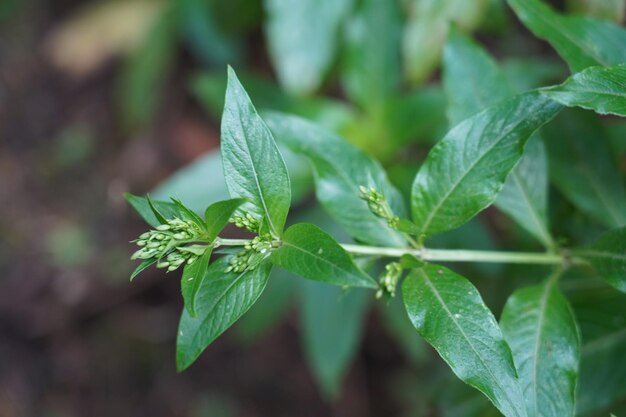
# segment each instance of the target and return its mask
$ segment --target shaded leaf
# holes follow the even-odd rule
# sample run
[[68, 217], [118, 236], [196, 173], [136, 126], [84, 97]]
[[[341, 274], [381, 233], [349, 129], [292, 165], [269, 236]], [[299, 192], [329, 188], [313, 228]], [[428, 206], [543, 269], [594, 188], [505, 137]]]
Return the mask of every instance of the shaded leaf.
[[282, 246], [273, 252], [271, 259], [277, 265], [291, 272], [306, 278], [342, 286], [377, 288], [376, 282], [368, 275], [359, 269], [354, 263], [350, 255], [328, 234], [316, 226], [305, 223], [301, 223], [289, 227], [282, 238]]
[[545, 95], [567, 106], [576, 106], [595, 111], [600, 114], [611, 114], [626, 117], [626, 65], [618, 65], [609, 67], [592, 67], [575, 74], [559, 86], [552, 87], [541, 90]]
[[191, 317], [187, 311], [183, 310], [180, 321], [177, 342], [176, 362], [178, 371], [184, 370], [194, 362], [206, 347], [227, 329], [252, 306], [264, 289], [271, 269], [271, 263], [263, 263], [254, 270], [240, 273], [224, 273], [230, 261], [229, 256], [224, 256], [209, 266], [207, 270], [197, 295], [197, 317]]
[[580, 210], [605, 226], [615, 228], [626, 224], [626, 195], [619, 170], [605, 131], [594, 115], [581, 111], [567, 110], [543, 130], [549, 155], [551, 179], [559, 190]]
[[452, 22], [467, 31], [474, 29], [479, 23], [489, 5], [489, 0], [477, 0], [470, 2], [463, 0], [412, 0], [409, 4], [409, 16], [403, 38], [403, 54], [405, 61], [405, 67], [408, 78], [416, 84], [426, 80], [439, 63], [441, 53]]
[[572, 251], [575, 255], [580, 256], [589, 261], [597, 270], [601, 278], [605, 279], [607, 282], [622, 292], [626, 292], [626, 227], [612, 230], [604, 234], [598, 239], [588, 248]]
[[222, 136], [221, 147], [226, 182], [231, 195], [245, 198], [252, 202], [251, 210], [263, 218], [274, 235], [279, 236], [282, 232], [289, 209], [291, 199], [290, 184], [286, 166], [269, 130], [254, 108], [247, 94], [239, 82], [233, 70], [229, 67], [228, 85], [221, 129]]
[[[468, 117], [514, 94], [514, 92], [505, 75], [494, 60], [480, 47], [456, 30], [452, 30], [444, 51], [443, 81], [448, 98], [448, 114], [451, 124], [456, 124]], [[549, 248], [554, 244], [548, 228], [547, 210], [548, 172], [545, 148], [539, 137], [533, 136], [529, 141], [519, 164], [512, 170], [494, 204], [507, 214]]]
[[411, 321], [423, 338], [435, 348], [459, 378], [484, 393], [506, 417], [527, 416], [522, 394], [511, 352], [494, 317], [482, 300], [477, 290], [468, 280], [443, 267], [435, 265], [426, 265], [425, 267], [412, 271], [406, 279], [402, 287], [403, 300]]
[[386, 101], [398, 86], [401, 74], [400, 63], [400, 45], [401, 13], [399, 1], [379, 0], [363, 0], [356, 12], [347, 23], [346, 34], [345, 58], [342, 75], [343, 84], [351, 100], [357, 103], [371, 113], [376, 113], [381, 111]]
[[530, 29], [536, 36], [549, 42], [563, 59], [567, 62], [572, 72], [578, 72], [590, 66], [601, 65], [606, 66], [620, 64], [626, 61], [626, 30], [609, 22], [584, 17], [560, 15], [547, 6], [541, 0], [508, 0], [508, 2], [524, 25]]
[[353, 0], [302, 0], [295, 2], [287, 0], [264, 0], [264, 5], [267, 16], [265, 24], [265, 29], [270, 57], [282, 86], [289, 91], [297, 93], [308, 93], [317, 89], [322, 83], [324, 76], [332, 62], [337, 48], [338, 31], [340, 25], [350, 11]]
[[528, 416], [557, 417], [574, 416], [580, 347], [580, 339], [574, 315], [567, 301], [559, 291], [552, 278], [543, 284], [518, 290], [508, 299], [502, 314], [501, 327], [512, 350], [526, 402]]
[[344, 375], [358, 350], [368, 303], [368, 294], [365, 290], [353, 289], [344, 294], [341, 289], [316, 282], [305, 280], [300, 280], [300, 315], [303, 345], [307, 360], [319, 386], [326, 397], [331, 398], [338, 396]]
[[315, 172], [316, 194], [318, 200], [329, 214], [352, 236], [366, 243], [396, 246], [405, 245], [405, 239], [401, 234], [388, 228], [386, 221], [371, 213], [366, 203], [359, 198], [359, 186], [374, 187], [384, 194], [397, 216], [403, 217], [405, 210], [402, 196], [389, 181], [383, 169], [379, 163], [338, 136], [298, 117], [272, 112], [264, 114], [265, 120], [278, 141], [288, 147], [294, 152], [304, 155], [310, 160]]

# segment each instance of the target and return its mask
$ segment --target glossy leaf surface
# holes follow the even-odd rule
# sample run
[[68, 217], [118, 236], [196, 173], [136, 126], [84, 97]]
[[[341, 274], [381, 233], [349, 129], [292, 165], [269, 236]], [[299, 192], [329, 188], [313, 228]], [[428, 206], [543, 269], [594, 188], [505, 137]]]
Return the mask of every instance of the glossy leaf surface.
[[314, 225], [305, 223], [301, 223], [289, 227], [284, 234], [281, 247], [275, 250], [271, 259], [277, 265], [291, 272], [306, 278], [341, 286], [377, 288], [376, 282], [355, 265], [350, 255], [326, 232]]
[[411, 272], [402, 286], [402, 296], [410, 319], [422, 337], [433, 346], [461, 380], [483, 392], [506, 417], [527, 417], [522, 391], [519, 384], [511, 352], [493, 315], [484, 303], [475, 287], [466, 279], [443, 267], [435, 265], [427, 265]]
[[229, 68], [229, 73], [225, 104], [221, 127], [221, 147], [226, 183], [232, 196], [246, 198], [252, 203], [251, 210], [263, 218], [274, 235], [280, 235], [284, 226], [291, 200], [290, 184], [287, 169], [270, 131], [257, 113], [247, 94], [238, 80], [233, 70]]
[[[452, 30], [444, 51], [443, 79], [448, 101], [448, 114], [451, 124], [456, 124], [478, 112], [510, 96], [514, 93], [504, 73], [497, 64], [483, 49], [456, 30]], [[513, 218], [517, 223], [536, 237], [546, 246], [552, 246], [552, 238], [548, 228], [547, 209], [548, 171], [545, 147], [538, 136], [534, 135], [528, 142], [520, 163], [512, 170], [495, 202], [496, 206]]]
[[528, 415], [534, 417], [574, 417], [580, 346], [580, 338], [574, 316], [568, 302], [551, 280], [543, 284], [518, 290], [508, 300], [502, 314], [501, 327], [512, 350], [525, 398]]
[[306, 156], [314, 167], [317, 198], [327, 212], [353, 237], [367, 243], [396, 246], [403, 246], [405, 241], [401, 234], [388, 228], [387, 222], [371, 213], [366, 203], [359, 198], [359, 186], [374, 187], [384, 194], [396, 214], [401, 217], [405, 214], [404, 202], [401, 195], [389, 181], [385, 172], [378, 162], [340, 137], [301, 118], [274, 112], [264, 114], [264, 118], [278, 141], [288, 147], [294, 152]]
[[425, 236], [459, 227], [493, 202], [503, 186], [508, 175], [521, 158], [525, 144], [531, 134], [557, 114], [561, 106], [535, 92], [530, 92], [513, 97], [483, 111], [457, 125], [433, 148], [416, 176], [412, 189], [412, 203], [413, 219]]
[[208, 345], [212, 342], [227, 329], [252, 306], [264, 289], [271, 269], [271, 264], [263, 263], [254, 270], [240, 273], [223, 273], [229, 264], [229, 257], [225, 256], [210, 265], [197, 295], [197, 317], [191, 317], [185, 309], [180, 320], [177, 341], [177, 368], [180, 372], [190, 366]]
[[609, 114], [626, 117], [626, 64], [608, 67], [592, 67], [574, 75], [561, 85], [542, 90], [547, 96], [567, 106], [575, 106], [591, 110], [604, 115]]

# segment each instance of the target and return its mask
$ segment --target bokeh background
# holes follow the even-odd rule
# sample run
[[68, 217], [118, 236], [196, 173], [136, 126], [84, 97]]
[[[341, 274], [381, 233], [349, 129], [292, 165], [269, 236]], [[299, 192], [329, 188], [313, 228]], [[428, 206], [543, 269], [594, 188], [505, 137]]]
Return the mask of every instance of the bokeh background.
[[[277, 273], [265, 294], [240, 323], [215, 342], [187, 372], [176, 374], [174, 357], [176, 328], [182, 307], [178, 272], [166, 275], [151, 268], [130, 284], [132, 239], [147, 228], [124, 200], [123, 192], [179, 197], [196, 210], [226, 195], [218, 157], [219, 124], [227, 64], [233, 65], [257, 106], [298, 113], [340, 133], [387, 165], [392, 179], [404, 192], [428, 149], [448, 128], [438, 66], [447, 31], [451, 23], [476, 36], [502, 63], [513, 81], [524, 78], [530, 87], [563, 80], [568, 70], [549, 47], [526, 31], [502, 1], [397, 1], [397, 16], [387, 19], [384, 7], [370, 15], [361, 13], [368, 1], [347, 1], [343, 17], [331, 25], [321, 5], [301, 12], [305, 19], [279, 24], [281, 10], [297, 7], [298, 0], [0, 0], [0, 416], [149, 416], [232, 417], [241, 416], [497, 416], [486, 400], [456, 381], [434, 353], [413, 332], [395, 299], [387, 306], [359, 293], [350, 295]], [[537, 249], [539, 245], [499, 212], [492, 208], [459, 231], [443, 236], [436, 244], [447, 247]], [[459, 267], [478, 285], [495, 315], [518, 282], [527, 282], [534, 270], [480, 265]], [[578, 214], [554, 189], [552, 217], [559, 236], [572, 240], [599, 234], [603, 226]], [[313, 202], [310, 171], [297, 157], [290, 164], [295, 186], [295, 217], [335, 228]], [[394, 111], [381, 110], [359, 72], [369, 59], [378, 64], [384, 86], [388, 75], [392, 80]], [[624, 1], [550, 2], [557, 10], [588, 14], [623, 22]], [[594, 296], [606, 303], [606, 318], [617, 327], [624, 324], [623, 299], [604, 287], [590, 287], [574, 302], [581, 312]], [[273, 49], [283, 39], [296, 39], [312, 35], [300, 52], [309, 57], [318, 54], [318, 72], [297, 61], [286, 65]], [[586, 399], [587, 415], [606, 415], [607, 407], [625, 403], [626, 379], [617, 381], [610, 399]], [[371, 47], [385, 54], [362, 58], [371, 45], [361, 40], [368, 29], [390, 21], [391, 47]], [[618, 154], [624, 147], [624, 124], [608, 119], [605, 134]], [[626, 352], [623, 339], [606, 355]], [[330, 50], [320, 54], [317, 42], [330, 44]]]

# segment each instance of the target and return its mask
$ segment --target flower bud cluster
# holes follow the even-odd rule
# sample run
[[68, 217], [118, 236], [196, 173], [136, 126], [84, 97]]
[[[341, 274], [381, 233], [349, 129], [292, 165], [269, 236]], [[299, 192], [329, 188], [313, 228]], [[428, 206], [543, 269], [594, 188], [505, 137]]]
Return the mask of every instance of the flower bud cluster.
[[272, 239], [270, 234], [266, 234], [262, 236], [257, 236], [252, 240], [244, 245], [244, 249], [238, 253], [231, 259], [230, 264], [225, 271], [226, 273], [233, 272], [241, 273], [241, 272], [253, 270], [268, 256], [272, 247]]
[[255, 233], [259, 233], [260, 224], [259, 219], [247, 212], [242, 212], [244, 213], [232, 215], [234, 216], [229, 219], [229, 223], [234, 223], [236, 227], [240, 228], [244, 228], [249, 231]]
[[131, 257], [132, 260], [138, 259], [145, 260], [152, 259], [157, 260], [156, 268], [167, 268], [168, 272], [176, 269], [185, 263], [191, 264], [198, 258], [200, 249], [193, 247], [182, 247], [181, 245], [193, 240], [198, 237], [201, 231], [195, 223], [189, 220], [183, 220], [176, 218], [167, 221], [167, 224], [158, 225], [155, 230], [151, 230], [140, 235], [138, 239], [134, 241], [140, 248]]
[[384, 295], [388, 297], [394, 297], [396, 292], [396, 288], [400, 278], [402, 274], [403, 269], [400, 263], [396, 262], [393, 262], [386, 265], [385, 270], [379, 279], [380, 287], [376, 294], [376, 298], [380, 298]]
[[361, 185], [359, 197], [363, 200], [366, 201], [371, 212], [378, 217], [385, 219], [390, 227], [397, 230], [400, 220], [393, 212], [383, 194], [373, 187], [368, 188]]

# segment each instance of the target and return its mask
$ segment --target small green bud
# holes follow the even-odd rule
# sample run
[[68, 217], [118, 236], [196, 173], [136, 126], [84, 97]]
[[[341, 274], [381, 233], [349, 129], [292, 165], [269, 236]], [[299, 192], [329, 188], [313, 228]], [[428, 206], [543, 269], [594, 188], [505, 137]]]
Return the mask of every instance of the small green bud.
[[141, 239], [145, 240], [149, 238], [150, 237], [150, 233], [148, 232], [146, 232], [142, 234], [139, 237], [139, 239]]
[[156, 230], [161, 231], [167, 231], [171, 229], [171, 226], [167, 224], [163, 224], [156, 227]]
[[141, 247], [141, 246], [145, 246], [147, 243], [147, 241], [145, 240], [139, 239], [141, 240], [136, 241], [136, 244]]
[[156, 264], [156, 267], [159, 268], [165, 268], [170, 266], [170, 263], [168, 262], [160, 262]]

